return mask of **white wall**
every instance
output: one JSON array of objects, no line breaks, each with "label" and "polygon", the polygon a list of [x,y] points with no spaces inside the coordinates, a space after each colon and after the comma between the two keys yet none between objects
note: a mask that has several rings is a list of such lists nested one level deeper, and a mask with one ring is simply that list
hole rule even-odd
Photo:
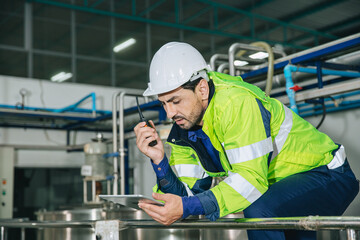
[{"label": "white wall", "polygon": [[[325,133],[333,139],[337,143],[341,144],[345,146],[346,154],[351,167],[357,178],[360,179],[360,113],[360,109],[353,109],[355,110],[350,110],[327,114],[327,115],[322,125],[319,130]],[[345,215],[360,216],[360,193],[358,195],[349,207],[345,213]],[[320,122],[321,116],[314,116],[316,117],[305,118],[315,126]]]},{"label": "white wall", "polygon": [[[66,83],[68,82],[56,83],[44,80],[40,80],[5,76],[0,76],[0,105],[10,105],[14,106],[16,103],[21,102],[21,96],[19,93],[21,89],[25,89],[27,93],[25,100],[25,106],[31,107],[50,108],[62,108],[73,104],[92,92],[96,93],[96,106],[98,110],[112,110],[112,98],[113,94],[122,90],[126,90],[127,92],[141,94],[143,90],[126,89],[84,84]],[[76,152],[68,153],[64,151],[24,150],[17,150],[16,167],[80,167],[84,161],[84,155],[80,152]],[[0,144],[31,145],[66,146],[66,132],[57,130],[30,129],[14,128],[0,128]],[[91,141],[95,136],[95,132],[84,132],[80,131],[76,133],[71,132],[71,144],[83,144]],[[135,105],[135,98],[125,97],[125,108],[130,107]],[[91,99],[88,99],[78,107],[91,109],[92,105]],[[105,138],[112,138],[112,133],[104,133]]]}]

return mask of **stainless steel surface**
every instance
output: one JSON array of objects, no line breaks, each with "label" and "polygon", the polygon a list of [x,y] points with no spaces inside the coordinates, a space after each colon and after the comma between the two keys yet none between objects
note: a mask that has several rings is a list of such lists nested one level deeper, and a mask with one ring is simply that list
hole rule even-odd
[{"label": "stainless steel surface", "polygon": [[[121,224],[125,224],[129,221],[141,220],[147,222],[154,222],[144,211],[127,208],[120,208],[109,210],[103,210],[99,208],[97,209],[82,209],[48,212],[41,212],[37,213],[38,219],[39,221],[27,223],[27,226],[39,228],[37,240],[64,240],[62,239],[71,240],[82,240],[95,239],[95,231],[94,229],[96,220],[105,220],[116,219],[122,221]],[[169,235],[173,239],[200,239],[200,234],[199,230],[170,229],[168,228],[162,229],[148,228],[150,229],[128,228],[119,232],[119,239],[136,239],[140,240],[144,239],[149,240],[169,239]]]},{"label": "stainless steel surface", "polygon": [[[360,230],[360,217],[318,217],[310,216],[308,217],[292,217],[286,218],[254,219],[235,218],[221,219],[215,222],[211,222],[206,220],[201,220],[197,221],[191,220],[186,220],[174,223],[171,227],[176,228],[191,229],[212,228],[235,229],[285,229],[308,230],[314,231],[328,229],[326,230],[343,229],[349,229]],[[127,221],[127,227],[146,228],[167,228],[165,226],[153,221],[136,220],[134,221]]]},{"label": "stainless steel surface", "polygon": [[94,239],[94,224],[96,220],[116,219],[121,221],[122,226],[127,228],[119,233],[121,239],[169,239],[169,235],[175,237],[170,239],[243,239],[247,236],[243,229],[286,229],[309,230],[315,231],[324,230],[339,230],[346,229],[348,234],[348,239],[357,239],[356,231],[360,229],[360,217],[320,217],[316,216],[285,218],[261,219],[249,219],[237,218],[241,215],[235,215],[235,218],[222,218],[215,222],[211,222],[203,219],[193,219],[180,221],[175,223],[170,226],[164,226],[150,219],[143,211],[124,208],[109,210],[99,209],[84,209],[48,212],[40,212],[36,213],[39,221],[26,222],[0,221],[0,226],[2,229],[10,227],[35,228],[39,229],[38,240],[47,239]]}]

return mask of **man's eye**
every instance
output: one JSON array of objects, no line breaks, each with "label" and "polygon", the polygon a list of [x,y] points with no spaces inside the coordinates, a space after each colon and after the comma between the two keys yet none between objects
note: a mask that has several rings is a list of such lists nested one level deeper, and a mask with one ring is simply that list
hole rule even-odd
[{"label": "man's eye", "polygon": [[173,101],[173,104],[179,104],[181,102],[179,101]]}]

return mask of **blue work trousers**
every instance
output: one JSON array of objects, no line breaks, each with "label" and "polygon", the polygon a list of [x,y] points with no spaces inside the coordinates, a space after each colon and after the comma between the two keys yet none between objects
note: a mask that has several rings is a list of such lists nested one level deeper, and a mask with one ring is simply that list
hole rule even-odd
[{"label": "blue work trousers", "polygon": [[[328,216],[341,216],[346,209],[353,200],[359,191],[359,183],[356,179],[347,161],[341,166],[334,169],[330,169],[326,166],[318,167],[307,172],[299,173],[285,178],[269,187],[269,189],[257,200],[244,211],[244,217],[249,218],[293,217],[309,216],[311,215]],[[316,232],[312,231],[280,230],[247,230],[249,240],[264,240],[268,239],[275,240],[281,240],[288,239],[295,240],[316,239]]]}]

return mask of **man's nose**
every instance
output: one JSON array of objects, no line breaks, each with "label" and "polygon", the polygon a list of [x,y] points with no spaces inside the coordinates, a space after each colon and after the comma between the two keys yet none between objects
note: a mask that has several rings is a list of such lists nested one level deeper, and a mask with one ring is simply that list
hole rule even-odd
[{"label": "man's nose", "polygon": [[172,119],[176,114],[176,108],[171,104],[169,104],[166,108],[167,117],[170,119]]}]

